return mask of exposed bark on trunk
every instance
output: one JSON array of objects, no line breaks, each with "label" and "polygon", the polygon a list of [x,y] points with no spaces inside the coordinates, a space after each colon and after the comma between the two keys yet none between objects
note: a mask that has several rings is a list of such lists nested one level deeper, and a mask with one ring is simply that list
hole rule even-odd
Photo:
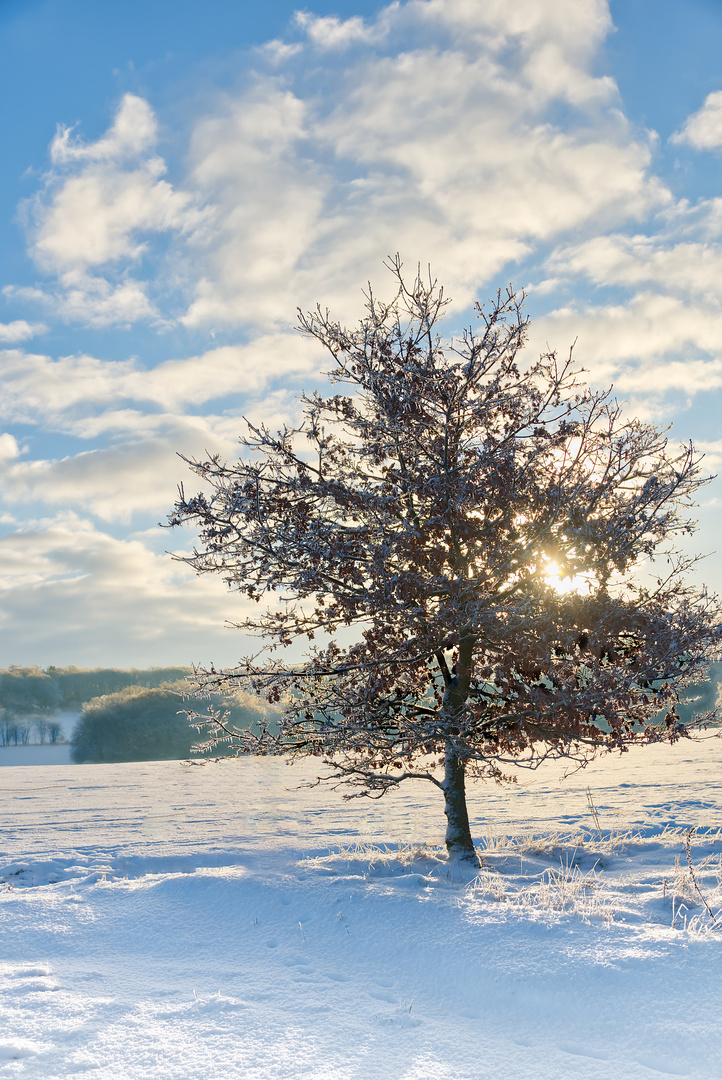
[{"label": "exposed bark on trunk", "polygon": [[449,855],[478,867],[480,865],[471,836],[465,792],[465,762],[460,760],[458,748],[452,738],[460,733],[454,719],[462,712],[469,693],[474,639],[470,633],[463,633],[459,645],[458,674],[452,678],[442,651],[437,652],[436,656],[444,679],[445,687],[442,707],[447,719],[447,731],[451,738],[447,738],[445,750],[445,776],[443,786],[445,798],[445,814],[447,818],[446,845]]},{"label": "exposed bark on trunk", "polygon": [[455,747],[449,743],[446,748],[444,789],[445,801],[445,814],[447,818],[446,841],[447,850],[450,856],[470,863],[475,866],[480,865],[471,836],[465,791],[465,764],[459,760]]}]

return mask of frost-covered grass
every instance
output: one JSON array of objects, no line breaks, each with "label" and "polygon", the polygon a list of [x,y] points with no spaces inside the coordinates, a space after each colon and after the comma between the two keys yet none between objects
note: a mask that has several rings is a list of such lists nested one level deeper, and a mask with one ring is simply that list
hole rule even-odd
[{"label": "frost-covered grass", "polygon": [[[307,858],[304,864],[318,871],[362,876],[365,880],[414,878],[418,886],[462,889],[458,904],[494,900],[518,914],[533,919],[554,919],[563,912],[588,921],[599,919],[610,922],[617,918],[653,924],[666,924],[698,933],[722,931],[722,829],[676,829],[666,826],[658,836],[650,837],[631,831],[597,835],[587,832],[483,836],[478,845],[483,867],[478,871],[448,861],[443,847],[407,844],[396,847],[357,843],[326,856]],[[639,869],[653,851],[663,860],[665,851],[675,859],[667,875],[660,877],[656,865],[651,875],[640,875]]]},{"label": "frost-covered grass", "polygon": [[442,802],[431,785],[413,784],[379,802],[343,800],[322,788],[298,788],[314,769],[266,760],[188,766],[172,763],[5,768],[0,775],[0,1076],[52,1078],[88,1073],[101,1078],[288,1078],[557,1080],[561,1078],[722,1078],[719,1008],[722,967],[722,742],[715,740],[611,758],[560,783],[554,770],[520,776],[519,788],[471,787],[470,804],[482,868],[447,861],[441,844]]}]

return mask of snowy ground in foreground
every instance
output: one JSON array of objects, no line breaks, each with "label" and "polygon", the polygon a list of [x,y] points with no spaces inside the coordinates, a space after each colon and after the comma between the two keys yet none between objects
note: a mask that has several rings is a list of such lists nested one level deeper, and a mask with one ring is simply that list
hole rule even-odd
[{"label": "snowy ground in foreground", "polygon": [[[90,1073],[98,1078],[358,1080],[492,1080],[621,1080],[665,1076],[722,1079],[722,930],[714,931],[688,870],[684,831],[695,826],[691,848],[698,885],[715,913],[722,907],[722,740],[649,749],[602,762],[560,783],[556,769],[521,776],[519,788],[471,786],[470,806],[484,865],[479,874],[449,868],[438,847],[444,822],[440,795],[431,785],[411,784],[380,802],[344,801],[328,788],[295,789],[315,768],[265,760],[230,761],[193,767],[172,763],[7,767],[0,778],[0,1076],[51,1078]],[[589,810],[587,785],[597,808],[601,839]]]}]

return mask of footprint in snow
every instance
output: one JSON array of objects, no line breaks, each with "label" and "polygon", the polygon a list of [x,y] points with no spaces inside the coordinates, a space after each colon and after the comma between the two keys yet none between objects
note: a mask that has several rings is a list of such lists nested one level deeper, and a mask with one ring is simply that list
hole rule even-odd
[{"label": "footprint in snow", "polygon": [[579,1044],[564,1043],[558,1045],[561,1051],[574,1056],[590,1058],[591,1059],[605,1061],[609,1059],[609,1055],[607,1052],[593,1049]]}]

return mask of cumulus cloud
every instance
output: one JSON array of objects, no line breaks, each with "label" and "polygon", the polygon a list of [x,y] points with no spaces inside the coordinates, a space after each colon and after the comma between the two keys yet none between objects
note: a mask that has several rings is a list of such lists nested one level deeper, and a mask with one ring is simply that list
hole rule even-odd
[{"label": "cumulus cloud", "polygon": [[11,433],[5,432],[0,434],[0,463],[6,464],[19,456],[20,450],[17,440]]},{"label": "cumulus cloud", "polygon": [[[599,292],[624,290],[628,299],[621,305],[618,299],[587,306],[585,318],[593,316],[595,322],[609,318],[611,341],[617,338],[617,328],[627,334],[626,356],[672,357],[681,349],[688,354],[695,351],[717,356],[722,354],[719,330],[722,313],[722,239],[719,232],[712,238],[709,234],[710,213],[700,215],[693,233],[683,216],[681,228],[663,230],[655,235],[635,235],[613,234],[594,238],[582,244],[559,247],[545,263],[557,287],[589,281]],[[691,379],[690,390],[696,385]]]},{"label": "cumulus cloud", "polygon": [[706,468],[719,470],[722,465],[722,439],[718,440],[700,440],[696,442],[696,449],[704,454],[705,464]]},{"label": "cumulus cloud", "polygon": [[103,277],[76,271],[69,271],[61,276],[59,288],[43,289],[35,287],[6,286],[3,291],[7,297],[37,304],[66,322],[79,322],[91,327],[128,326],[140,321],[153,321],[157,324],[166,324],[159,311],[146,294],[146,285],[127,276],[116,285]]},{"label": "cumulus cloud", "polygon": [[222,346],[188,358],[167,360],[150,369],[143,369],[136,360],[106,361],[87,355],[56,358],[15,349],[0,350],[0,375],[4,389],[0,402],[0,418],[20,423],[53,425],[57,430],[76,431],[79,421],[109,407],[116,413],[122,402],[180,413],[189,405],[198,406],[223,397],[229,405],[234,396],[241,395],[247,400],[267,388],[273,379],[297,379],[304,375],[313,376],[318,368],[321,354],[316,343],[295,333],[260,335],[247,345]]},{"label": "cumulus cloud", "polygon": [[474,0],[412,0],[406,5],[392,5],[386,10],[401,19],[406,15],[430,25],[450,29],[456,39],[466,41],[470,35],[476,44],[482,44],[491,37],[496,48],[499,41],[516,44],[518,48],[530,51],[540,43],[552,40],[563,42],[566,48],[575,50],[586,61],[613,27],[607,0],[520,0],[511,7],[503,0],[487,0],[482,7]]},{"label": "cumulus cloud", "polygon": [[[233,461],[238,453],[238,440],[246,427],[240,412],[255,422],[264,421],[274,428],[297,419],[298,405],[291,384],[305,372],[314,380],[319,360],[316,344],[297,335],[265,336],[245,347],[221,347],[196,357],[168,361],[145,371],[133,360],[106,363],[88,355],[55,359],[14,349],[0,353],[0,376],[6,389],[0,401],[0,420],[37,426],[91,443],[91,447],[57,458],[21,455],[16,439],[9,432],[0,436],[0,498],[8,505],[75,506],[101,520],[127,523],[137,515],[153,514],[156,520],[168,513],[178,483],[191,480],[186,464],[177,456],[202,457],[215,452]],[[224,412],[199,413],[199,405],[222,404]],[[276,389],[268,384],[275,376],[280,380]]]},{"label": "cumulus cloud", "polygon": [[[359,282],[377,277],[383,257],[399,249],[410,263],[430,261],[458,303],[468,305],[478,289],[508,266],[570,231],[581,233],[637,219],[670,201],[670,194],[650,173],[650,142],[634,135],[624,119],[615,82],[595,73],[593,60],[612,23],[605,0],[522,0],[510,7],[499,0],[412,0],[388,5],[369,20],[300,13],[295,20],[301,42],[274,42],[255,56],[267,58],[241,92],[223,94],[194,124],[185,181],[174,187],[156,150],[157,122],[151,106],[137,95],[126,94],[107,133],[92,143],[61,126],[51,147],[53,166],[46,189],[29,209],[32,255],[59,287],[16,292],[23,299],[40,298],[63,317],[98,326],[164,319],[153,294],[171,285],[189,298],[182,322],[189,328],[216,326],[264,327],[288,323],[297,303],[306,308],[321,298],[345,317],[357,315]],[[134,278],[140,259],[154,257],[154,237],[161,232],[170,236],[171,254],[156,266],[156,287]],[[565,124],[555,119],[561,105]]]},{"label": "cumulus cloud", "polygon": [[589,372],[590,381],[596,385],[614,385],[615,393],[630,402],[632,412],[652,421],[669,414],[670,406],[685,407],[693,397],[722,388],[722,310],[700,303],[692,304],[684,299],[646,290],[636,293],[625,303],[575,304],[559,308],[535,320],[531,327],[530,349],[531,355],[544,351],[549,346],[564,354],[575,341],[574,360]]},{"label": "cumulus cloud", "polygon": [[[612,80],[595,75],[590,61],[611,25],[604,0],[554,4],[528,0],[515,4],[412,1],[387,7],[372,22],[301,16],[307,44],[268,75],[258,74],[252,86],[197,123],[191,145],[191,185],[214,212],[191,239],[199,279],[184,321],[190,326],[286,320],[293,303],[310,304],[320,297],[342,313],[356,312],[359,281],[377,277],[383,256],[400,249],[410,263],[430,261],[457,301],[464,305],[507,265],[572,230],[582,233],[640,218],[672,198],[650,171],[651,143],[634,135],[620,113],[618,91]],[[304,90],[308,49],[325,49],[323,67],[314,69],[313,93]],[[560,104],[567,109],[564,127],[553,120]]]},{"label": "cumulus cloud", "polygon": [[[204,459],[210,454],[219,454],[227,460],[235,460],[239,452],[239,439],[246,429],[241,417],[217,415],[179,417],[166,414],[150,415],[134,410],[116,410],[73,424],[78,435],[96,439],[100,434],[112,437],[109,445],[80,451],[60,458],[31,458],[23,454],[11,434],[0,435],[0,500],[9,506],[73,507],[101,521],[126,524],[139,519],[165,520],[173,505],[179,483],[191,488],[197,483],[182,457]],[[289,402],[281,395],[265,403],[255,419],[280,426],[289,416]]]},{"label": "cumulus cloud", "polygon": [[267,61],[274,65],[281,64],[300,52],[304,46],[298,43],[290,44],[279,39],[274,39],[256,47],[255,51],[259,54]]},{"label": "cumulus cloud", "polygon": [[58,271],[83,270],[120,260],[135,261],[146,251],[147,241],[139,239],[140,234],[183,228],[186,223],[190,200],[188,194],[176,192],[162,177],[166,167],[160,158],[154,157],[133,169],[120,169],[115,164],[86,166],[79,174],[65,178],[54,192],[48,204],[43,204],[38,211],[38,224],[34,234],[33,251],[35,257],[45,268]]},{"label": "cumulus cloud", "polygon": [[15,320],[9,323],[0,323],[0,342],[18,342],[27,340],[37,335],[46,331],[47,327],[43,324],[37,323],[31,324],[24,320]]},{"label": "cumulus cloud", "polygon": [[600,298],[596,302],[576,303],[553,310],[533,328],[537,347],[541,336],[579,337],[578,353],[595,377],[604,380],[613,379],[619,391],[631,396],[638,405],[643,397],[648,408],[673,393],[682,403],[701,393],[719,388],[722,369],[722,228],[718,200],[709,200],[691,208],[683,204],[661,222],[662,227],[649,234],[615,232],[590,238],[581,244],[559,245],[546,260],[545,267],[550,275],[547,290],[579,288],[585,281],[591,283]]},{"label": "cumulus cloud", "polygon": [[322,49],[344,49],[351,45],[360,43],[367,44],[380,40],[385,34],[386,26],[368,25],[361,17],[355,16],[345,20],[332,16],[319,17],[307,11],[297,11],[295,17],[295,22],[306,34],[311,42]]},{"label": "cumulus cloud", "polygon": [[590,70],[590,62],[613,27],[607,0],[519,0],[512,7],[502,0],[490,0],[481,6],[473,0],[412,0],[404,6],[392,5],[386,9],[387,17],[398,21],[401,28],[408,31],[410,23],[425,27],[437,37],[441,35],[465,52],[480,51],[494,58],[503,58],[496,70],[503,80],[506,73],[524,89],[533,91],[537,107],[542,108],[551,100],[561,97],[574,104],[617,99],[616,87],[612,78],[593,76]]},{"label": "cumulus cloud", "polygon": [[679,295],[716,296],[722,302],[722,245],[703,239],[688,239],[676,241],[670,232],[656,236],[615,234],[593,238],[581,245],[574,245],[557,249],[546,263],[553,273],[571,278],[581,275],[598,285],[622,285],[632,287],[652,284]]},{"label": "cumulus cloud", "polygon": [[147,102],[138,96],[128,93],[122,99],[113,123],[106,134],[94,143],[88,143],[78,138],[72,139],[73,128],[60,124],[50,149],[51,159],[54,164],[62,164],[72,161],[98,161],[117,160],[131,156],[137,156],[155,145],[157,134],[157,123],[152,110]]},{"label": "cumulus cloud", "polygon": [[42,459],[28,460],[16,456],[5,462],[0,481],[0,496],[8,503],[75,507],[104,521],[129,523],[136,514],[152,514],[164,518],[172,506],[178,483],[190,480],[189,468],[177,457],[180,449],[190,456],[205,456],[208,449],[233,459],[236,453],[240,423],[219,418],[178,418],[165,416],[141,419],[135,434],[107,447],[89,450],[55,460]]},{"label": "cumulus cloud", "polygon": [[686,144],[698,150],[713,150],[722,148],[722,91],[714,91],[708,95],[701,109],[689,116],[681,130],[674,133],[670,138],[670,142],[678,144]]},{"label": "cumulus cloud", "polygon": [[192,179],[203,201],[215,207],[213,217],[193,239],[194,258],[200,260],[201,274],[194,287],[195,297],[184,320],[186,325],[263,324],[274,321],[288,322],[300,298],[296,289],[298,265],[306,258],[322,225],[324,203],[331,181],[301,147],[308,137],[306,104],[271,78],[228,105],[222,114],[204,118],[196,127],[191,144]]},{"label": "cumulus cloud", "polygon": [[[91,440],[106,435],[110,443],[57,458],[30,457],[22,452],[12,434],[0,434],[0,501],[13,506],[74,507],[105,522],[129,523],[141,516],[152,516],[155,521],[164,520],[173,505],[178,485],[194,486],[196,482],[184,459],[204,458],[213,453],[233,462],[240,452],[239,439],[247,431],[244,419],[237,415],[209,414],[204,416],[143,413],[138,410],[112,410],[67,424],[71,434]],[[259,401],[247,400],[245,412],[251,422],[266,422],[273,430],[287,421],[296,419],[297,407],[282,390]]]},{"label": "cumulus cloud", "polygon": [[[185,566],[152,549],[142,538],[117,539],[77,514],[66,512],[55,518],[36,521],[0,536],[0,642],[6,662],[93,665],[107,664],[146,667],[151,664],[204,662],[233,663],[246,646],[240,635],[224,629],[224,620],[239,618],[243,611],[239,598],[230,596],[220,580],[195,577]],[[168,543],[182,542],[181,536],[167,536]]]},{"label": "cumulus cloud", "polygon": [[32,256],[41,269],[58,280],[58,287],[14,290],[22,298],[39,300],[65,318],[99,326],[157,318],[158,312],[148,296],[148,285],[129,276],[129,268],[149,252],[152,235],[161,233],[184,234],[195,229],[204,217],[187,192],[178,191],[164,177],[167,165],[154,151],[157,132],[156,119],[147,101],[126,93],[108,132],[94,143],[72,137],[71,129],[61,127],[51,146],[52,171],[48,174],[44,191],[24,205]]}]

